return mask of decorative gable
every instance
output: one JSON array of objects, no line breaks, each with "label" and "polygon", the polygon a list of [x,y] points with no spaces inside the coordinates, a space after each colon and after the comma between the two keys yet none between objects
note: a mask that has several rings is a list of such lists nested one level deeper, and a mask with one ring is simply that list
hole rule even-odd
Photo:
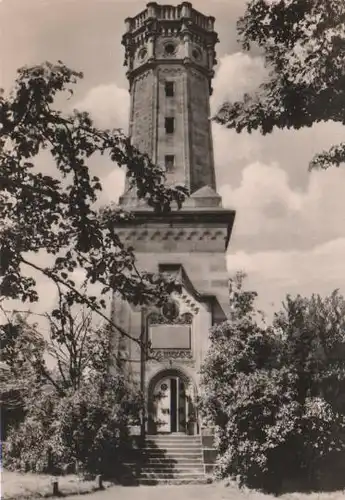
[{"label": "decorative gable", "polygon": [[151,312],[148,317],[148,329],[150,345],[156,360],[170,360],[191,361],[195,360],[202,345],[207,341],[209,330],[215,319],[215,303],[219,305],[214,296],[207,296],[200,294],[195,290],[186,273],[182,265],[173,265],[168,264],[160,266],[159,270],[164,273],[168,273],[181,283],[182,289],[180,294],[175,293],[171,296],[171,300],[159,311]]}]

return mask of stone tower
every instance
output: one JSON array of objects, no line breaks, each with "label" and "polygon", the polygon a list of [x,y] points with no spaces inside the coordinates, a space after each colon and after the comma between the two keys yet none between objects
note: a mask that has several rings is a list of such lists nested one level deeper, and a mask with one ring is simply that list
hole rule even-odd
[{"label": "stone tower", "polygon": [[200,433],[202,428],[194,403],[199,390],[199,373],[201,364],[209,345],[209,329],[216,323],[225,319],[228,300],[228,282],[225,254],[230,238],[235,215],[235,211],[223,209],[216,187],[209,103],[215,58],[215,46],[218,40],[214,27],[214,19],[195,10],[190,3],[184,2],[177,6],[165,5],[150,2],[145,9],[133,18],[126,19],[126,30],[123,40],[131,100],[129,133],[133,144],[155,162],[166,169],[167,183],[185,184],[191,193],[181,210],[173,210],[168,214],[156,214],[136,198],[136,194],[126,187],[119,204],[130,208],[136,217],[119,228],[119,235],[124,243],[134,247],[139,268],[146,271],[172,273],[180,279],[183,289],[182,293],[171,298],[171,303],[162,311],[141,310],[115,298],[113,307],[117,322],[134,337],[150,341],[156,360],[148,359],[135,342],[119,342],[126,353],[134,380],[138,382],[146,395],[147,407],[141,431],[152,433],[163,432],[175,432]]},{"label": "stone tower", "polygon": [[215,179],[212,140],[211,134],[209,96],[215,61],[214,47],[217,41],[217,35],[213,30],[214,18],[206,17],[192,9],[191,5],[186,2],[176,7],[149,3],[146,9],[135,18],[126,20],[127,32],[123,37],[126,53],[127,74],[130,84],[131,101],[130,124],[129,132],[135,145],[150,156],[154,162],[166,167],[168,182],[185,183],[192,194],[204,186],[208,186],[215,191]]}]

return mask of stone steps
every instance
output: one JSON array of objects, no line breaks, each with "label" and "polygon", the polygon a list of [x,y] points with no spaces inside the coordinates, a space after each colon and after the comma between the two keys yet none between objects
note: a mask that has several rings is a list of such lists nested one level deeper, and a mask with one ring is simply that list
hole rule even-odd
[{"label": "stone steps", "polygon": [[208,480],[204,477],[202,478],[186,479],[182,479],[178,477],[174,478],[166,479],[158,478],[158,477],[154,479],[146,478],[140,478],[138,482],[141,485],[145,486],[145,485],[149,486],[160,485],[182,485],[203,484],[207,484]]},{"label": "stone steps", "polygon": [[191,472],[189,471],[198,472],[204,472],[204,468],[203,464],[196,463],[192,464],[184,465],[178,464],[178,466],[172,466],[169,464],[163,465],[165,464],[145,464],[145,466],[141,468],[141,472],[153,472],[157,471],[164,473],[181,472]]},{"label": "stone steps", "polygon": [[173,464],[175,460],[177,462],[186,458],[189,459],[198,460],[198,459],[202,460],[202,451],[193,452],[181,450],[180,452],[170,451],[165,452],[155,451],[151,453],[146,452],[142,454],[142,458],[148,459],[152,459],[154,458],[158,460],[170,459]]},{"label": "stone steps", "polygon": [[177,434],[163,435],[147,436],[144,446],[140,450],[138,456],[139,461],[129,462],[125,465],[131,469],[135,475],[139,484],[147,485],[160,484],[195,484],[206,483],[205,468],[204,468],[202,444],[200,436],[189,436]]}]

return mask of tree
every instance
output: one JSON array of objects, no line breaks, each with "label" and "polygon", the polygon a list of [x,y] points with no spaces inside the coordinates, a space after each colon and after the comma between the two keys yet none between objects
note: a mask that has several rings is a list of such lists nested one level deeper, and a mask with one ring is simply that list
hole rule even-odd
[{"label": "tree", "polygon": [[[345,29],[345,3],[341,0],[250,0],[247,5],[245,13],[238,22],[238,30],[243,49],[249,51],[254,44],[261,49],[269,72],[267,80],[259,86],[258,91],[252,95],[245,94],[242,101],[223,104],[216,117],[217,121],[239,132],[260,129],[263,134],[271,133],[274,128],[295,128],[310,127],[315,123],[328,120],[345,124]],[[333,146],[330,150],[316,155],[310,164],[310,168],[318,167],[327,168],[332,165],[338,166],[345,161],[345,143]]]},{"label": "tree", "polygon": [[[71,461],[80,461],[87,470],[104,471],[112,456],[119,457],[132,419],[136,419],[142,398],[128,382],[126,373],[118,368],[118,360],[112,346],[114,328],[123,336],[131,337],[105,311],[107,295],[115,293],[135,305],[162,304],[171,292],[180,289],[175,280],[162,275],[138,271],[132,247],[128,249],[120,240],[117,227],[135,215],[118,207],[95,208],[102,187],[100,179],[90,174],[89,163],[91,156],[107,154],[114,164],[127,169],[126,173],[130,188],[155,211],[167,212],[173,203],[179,207],[188,193],[183,186],[166,187],[164,171],[132,146],[131,141],[119,130],[96,129],[89,114],[75,110],[69,114],[58,110],[56,102],[66,93],[72,93],[72,86],[83,76],[59,63],[19,69],[14,89],[7,96],[3,91],[0,97],[0,165],[1,194],[0,307],[6,313],[5,299],[33,302],[40,300],[33,272],[41,273],[55,284],[58,292],[58,305],[48,314],[49,338],[44,337],[35,324],[30,324],[25,314],[9,318],[0,331],[7,370],[5,376],[7,389],[11,383],[17,403],[24,408],[24,421],[11,429],[7,438],[6,466],[43,471],[60,470]],[[35,161],[42,150],[49,151],[54,163],[54,170],[47,176],[38,170]],[[96,331],[91,324],[91,312],[97,314],[106,323]],[[82,285],[75,282],[74,273],[82,268],[85,278]],[[91,294],[94,283],[102,287],[99,296]],[[55,359],[52,367],[47,364],[46,352]],[[43,263],[38,257],[44,252]]]},{"label": "tree", "polygon": [[336,292],[323,300],[320,296],[287,298],[283,309],[276,314],[272,325],[266,325],[256,310],[254,301],[256,294],[242,290],[243,275],[239,275],[231,284],[232,318],[211,330],[211,346],[202,367],[202,386],[201,410],[206,419],[215,426],[218,455],[217,471],[220,476],[239,477],[240,483],[279,492],[287,482],[298,481],[300,487],[310,487],[317,488],[342,485],[343,476],[338,464],[343,463],[345,446],[345,402],[341,392],[345,381],[345,338],[344,334],[345,300]]},{"label": "tree", "polygon": [[92,372],[106,376],[114,362],[119,362],[116,352],[113,348],[114,336],[111,328],[95,324],[95,314],[85,306],[79,310],[68,305],[61,299],[59,304],[55,310],[60,312],[53,317],[50,313],[36,314],[45,319],[48,328],[44,335],[37,324],[33,324],[28,320],[33,313],[22,314],[14,312],[11,317],[7,317],[8,322],[0,326],[0,336],[2,347],[2,360],[7,366],[7,378],[9,383],[28,396],[30,392],[28,386],[45,385],[62,397],[70,390],[77,391]]},{"label": "tree", "polygon": [[256,293],[243,290],[244,275],[240,273],[230,280],[230,300],[231,312],[229,320],[213,328],[210,334],[211,345],[202,366],[200,410],[205,420],[215,427],[215,442],[218,453],[217,473],[221,477],[231,476],[240,478],[240,483],[256,485],[254,480],[257,475],[264,474],[267,462],[265,445],[261,441],[262,428],[270,421],[270,407],[278,406],[281,402],[280,390],[286,382],[276,374],[271,384],[267,376],[266,366],[275,367],[276,351],[278,347],[275,339],[265,325],[261,316],[255,308]]},{"label": "tree", "polygon": [[[50,331],[48,339],[37,331],[37,327],[26,322],[24,318],[17,315],[11,323],[13,328],[18,327],[15,335],[5,337],[4,356],[9,368],[5,385],[2,392],[10,385],[14,388],[24,413],[19,421],[12,421],[7,432],[4,463],[7,468],[43,472],[61,472],[78,464],[80,470],[96,473],[110,473],[114,476],[119,471],[119,461],[129,446],[128,436],[129,426],[138,421],[142,400],[141,396],[131,384],[125,371],[119,367],[115,352],[112,348],[113,336],[109,326],[93,328],[90,310],[81,310],[77,314],[63,304],[62,314],[67,318],[67,326],[53,318],[49,318]],[[46,353],[53,357],[53,363],[47,364]],[[23,353],[24,342],[28,345]],[[8,331],[8,324],[3,327]]]},{"label": "tree", "polygon": [[34,367],[44,365],[44,340],[26,321],[26,316],[16,315],[6,323],[0,326],[1,362],[0,375],[0,393],[2,436],[5,441],[9,428],[14,425],[19,425],[23,420],[25,416],[25,409],[24,398],[41,379]]},{"label": "tree", "polygon": [[[55,283],[60,296],[67,306],[82,304],[101,315],[106,321],[110,321],[103,311],[106,305],[104,299],[105,294],[115,292],[133,304],[161,303],[176,286],[174,281],[160,275],[138,271],[132,249],[124,246],[118,236],[116,225],[130,218],[131,214],[117,208],[108,207],[96,211],[94,204],[102,187],[100,179],[90,175],[88,161],[95,154],[107,154],[116,165],[128,168],[126,173],[131,188],[156,211],[168,211],[173,202],[180,206],[186,194],[185,187],[164,187],[164,172],[145,155],[140,154],[120,130],[103,130],[96,128],[87,113],[74,110],[72,114],[65,114],[54,107],[57,99],[66,92],[72,93],[72,86],[83,76],[60,63],[54,65],[49,63],[18,70],[18,77],[11,93],[7,97],[3,91],[0,97],[0,179],[2,188],[0,201],[1,233],[0,267],[1,271],[0,294],[2,299],[6,298],[34,302],[39,299],[32,271],[41,273]],[[35,168],[35,159],[42,150],[49,150],[55,164],[55,171],[45,176]],[[81,267],[85,274],[84,288],[80,288],[74,281],[73,272]],[[51,258],[51,264],[41,265],[33,256],[41,251],[46,252]],[[92,295],[88,286],[95,283],[103,287],[99,297]],[[120,326],[112,323],[124,335],[128,335]],[[51,314],[59,315],[58,309]]]}]

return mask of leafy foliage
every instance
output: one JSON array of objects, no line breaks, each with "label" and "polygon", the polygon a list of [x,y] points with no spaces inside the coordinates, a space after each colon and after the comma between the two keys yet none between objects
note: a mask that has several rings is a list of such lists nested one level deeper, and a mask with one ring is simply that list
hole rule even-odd
[{"label": "leafy foliage", "polygon": [[239,478],[241,484],[279,491],[284,481],[300,481],[305,486],[318,487],[321,475],[331,471],[330,461],[341,463],[344,457],[345,443],[345,399],[340,393],[345,381],[345,330],[344,326],[345,300],[336,292],[326,299],[314,295],[309,299],[298,296],[294,298],[288,297],[284,309],[276,315],[272,326],[267,326],[255,309],[254,305],[255,293],[242,291],[243,275],[239,275],[232,283],[231,297],[232,303],[232,316],[230,320],[214,328],[211,333],[211,345],[202,369],[203,394],[201,400],[201,409],[206,421],[215,426],[218,455],[218,474],[223,477],[228,475]]},{"label": "leafy foliage", "polygon": [[[163,170],[131,145],[131,141],[119,130],[105,130],[96,128],[89,114],[75,110],[71,113],[60,111],[58,105],[64,95],[72,93],[72,88],[83,75],[59,63],[20,68],[13,90],[8,94],[0,92],[0,178],[2,189],[0,197],[1,234],[0,261],[0,298],[2,311],[6,314],[6,299],[36,302],[39,298],[35,277],[39,273],[57,285],[58,305],[48,314],[44,315],[49,327],[49,338],[42,335],[37,324],[30,324],[26,315],[14,314],[0,329],[6,370],[1,369],[1,398],[8,408],[10,403],[23,409],[22,422],[15,421],[8,434],[6,460],[9,467],[43,471],[60,470],[71,462],[79,462],[88,470],[103,470],[124,445],[129,423],[136,418],[142,399],[130,386],[113,348],[114,330],[122,336],[132,337],[105,312],[106,298],[114,294],[135,305],[162,304],[171,293],[180,288],[173,278],[137,270],[133,248],[124,247],[117,229],[135,215],[116,207],[96,208],[102,186],[100,178],[91,175],[90,159],[98,155],[107,155],[115,166],[126,167],[127,185],[155,212],[168,212],[172,205],[180,207],[187,193],[183,186],[167,187]],[[38,168],[36,160],[43,151],[50,153],[53,165],[49,174],[43,174]],[[92,326],[92,313],[96,313],[109,326],[96,329]],[[76,283],[76,272],[83,272],[83,284]],[[101,290],[98,295],[92,294],[92,287],[96,283]]]},{"label": "leafy foliage", "polygon": [[36,328],[30,325],[27,321],[27,317],[17,314],[8,322],[0,326],[0,338],[2,350],[1,391],[1,401],[11,407],[23,406],[23,399],[25,395],[29,394],[33,386],[42,383],[41,375],[42,371],[39,367],[45,367],[45,360],[44,356],[45,348],[45,342],[42,336],[37,332]]},{"label": "leafy foliage", "polygon": [[[298,129],[302,127],[311,127],[314,123],[330,120],[344,124],[345,116],[345,3],[341,0],[252,0],[248,2],[244,16],[238,22],[238,32],[244,50],[250,50],[252,46],[258,46],[262,50],[269,73],[267,80],[262,83],[254,95],[245,94],[242,101],[224,104],[219,111],[216,120],[237,131],[259,129],[264,134],[271,133],[274,127]],[[317,154],[310,164],[310,168],[316,167],[327,168],[332,165],[339,166],[345,159],[345,143],[333,146],[329,151]]]},{"label": "leafy foliage", "polygon": [[[120,209],[95,210],[94,205],[102,188],[100,179],[90,175],[89,160],[95,154],[107,155],[118,166],[125,167],[130,187],[156,211],[168,211],[172,202],[180,206],[186,194],[184,186],[165,187],[163,170],[134,148],[120,130],[101,130],[95,127],[88,113],[75,111],[71,114],[62,113],[53,106],[63,92],[72,92],[71,87],[83,76],[60,63],[55,65],[48,63],[18,70],[18,77],[10,95],[0,94],[0,178],[2,189],[0,200],[1,217],[0,290],[1,297],[33,302],[39,299],[33,272],[39,272],[56,284],[60,298],[68,305],[83,304],[102,315],[105,320],[110,320],[102,311],[105,306],[104,294],[115,292],[135,305],[163,301],[176,285],[172,279],[137,270],[132,249],[125,248],[118,236],[116,225],[132,216]],[[44,150],[49,150],[56,167],[52,175],[43,175],[35,165],[35,158]],[[81,267],[85,274],[84,288],[80,289],[74,281],[74,272]],[[48,253],[51,258],[51,265],[42,265],[33,256],[41,251]],[[98,298],[89,292],[89,284],[99,283],[102,292]],[[116,325],[123,335],[121,327]]]},{"label": "leafy foliage", "polygon": [[[89,313],[72,314],[72,310],[68,312],[70,327],[60,331],[56,322],[51,322],[50,339],[45,341],[37,332],[36,328],[30,325],[22,318],[16,318],[16,324],[20,324],[20,333],[6,354],[9,359],[8,380],[20,395],[20,400],[24,410],[24,419],[10,428],[7,436],[5,454],[5,466],[12,469],[28,470],[40,472],[63,472],[67,468],[78,464],[79,468],[90,472],[115,473],[114,467],[126,449],[129,425],[137,421],[142,402],[141,397],[128,381],[125,370],[119,368],[115,354],[111,349],[112,333],[109,328],[93,329]],[[21,345],[31,335],[26,362],[26,384],[20,376],[22,354]],[[55,363],[47,364],[46,355],[47,351],[53,358]]]},{"label": "leafy foliage", "polygon": [[10,469],[28,471],[61,473],[69,468],[96,473],[111,473],[114,477],[121,455],[125,452],[128,434],[128,427],[132,422],[139,405],[139,400],[118,373],[108,378],[106,385],[97,383],[93,380],[86,383],[77,390],[67,392],[65,396],[59,398],[56,393],[42,390],[36,393],[35,404],[31,401],[23,423],[18,427],[10,430],[5,446],[4,465]]}]

